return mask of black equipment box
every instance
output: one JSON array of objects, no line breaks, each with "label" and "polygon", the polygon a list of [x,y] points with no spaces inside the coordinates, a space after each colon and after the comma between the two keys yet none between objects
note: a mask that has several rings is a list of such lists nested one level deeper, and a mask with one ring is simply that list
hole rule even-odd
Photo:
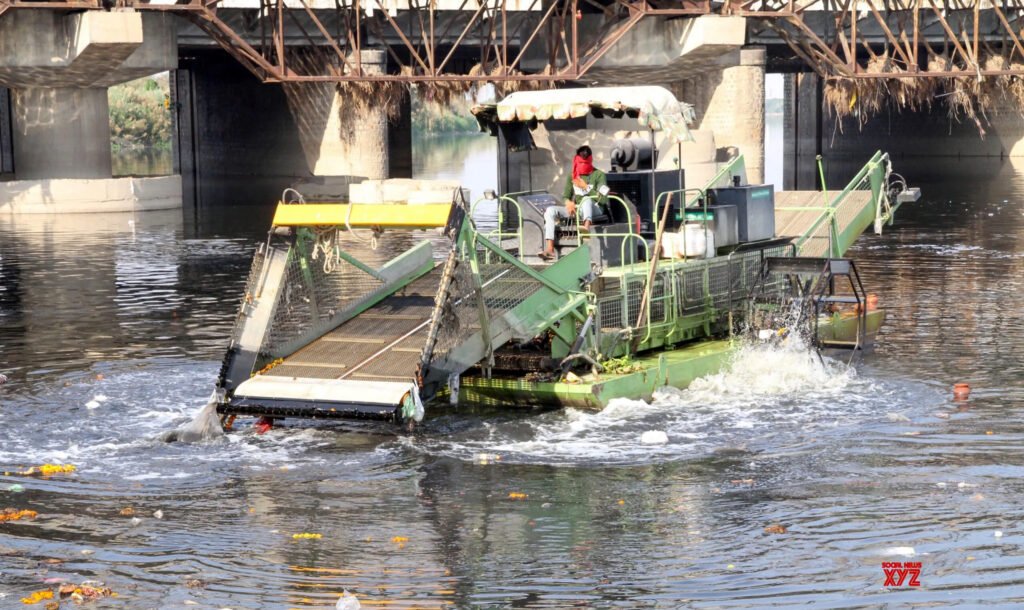
[{"label": "black equipment box", "polygon": [[729,205],[736,206],[738,230],[738,238],[741,243],[771,239],[775,236],[775,218],[774,189],[773,185],[747,185],[743,186],[713,189],[709,190],[709,204],[714,205]]},{"label": "black equipment box", "polygon": [[[652,219],[654,199],[661,193],[682,190],[685,178],[679,170],[640,170],[625,172],[610,172],[606,174],[606,180],[612,194],[628,199],[636,208],[640,216],[643,231],[652,233],[655,229]],[[676,206],[680,198],[677,191],[673,196],[673,202]],[[652,181],[655,190],[652,194]]]}]

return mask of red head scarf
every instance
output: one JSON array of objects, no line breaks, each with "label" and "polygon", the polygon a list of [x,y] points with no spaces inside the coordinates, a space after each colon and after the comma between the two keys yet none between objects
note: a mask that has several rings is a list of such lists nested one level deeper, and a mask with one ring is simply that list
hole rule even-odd
[{"label": "red head scarf", "polygon": [[589,156],[585,159],[578,155],[575,155],[573,162],[573,166],[572,173],[573,179],[591,174],[594,170],[593,160],[592,156]]}]

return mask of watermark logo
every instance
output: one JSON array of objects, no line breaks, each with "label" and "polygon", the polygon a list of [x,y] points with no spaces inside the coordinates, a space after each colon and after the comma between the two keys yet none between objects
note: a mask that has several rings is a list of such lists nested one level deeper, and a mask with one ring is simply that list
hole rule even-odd
[{"label": "watermark logo", "polygon": [[882,567],[885,577],[884,587],[901,587],[906,586],[913,587],[917,587],[921,586],[920,579],[922,562],[882,562]]}]

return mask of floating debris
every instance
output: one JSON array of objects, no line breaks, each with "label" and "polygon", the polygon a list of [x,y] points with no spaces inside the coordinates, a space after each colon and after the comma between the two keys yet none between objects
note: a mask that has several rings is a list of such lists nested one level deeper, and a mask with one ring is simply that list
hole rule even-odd
[{"label": "floating debris", "polygon": [[964,400],[968,398],[970,393],[970,385],[966,383],[956,383],[953,387],[953,395],[956,400]]},{"label": "floating debris", "polygon": [[783,534],[787,533],[787,528],[780,524],[773,524],[764,528],[764,532],[770,534]]},{"label": "floating debris", "polygon": [[129,506],[129,507],[122,508],[118,513],[122,516],[130,517],[135,516],[135,512],[134,508]]},{"label": "floating debris", "polygon": [[14,474],[24,476],[42,476],[46,477],[58,474],[74,473],[77,469],[74,465],[68,464],[51,464],[47,463],[39,466],[34,466],[22,471],[18,471],[13,473],[9,472],[3,473],[7,476]]},{"label": "floating debris", "polygon": [[163,519],[164,515],[163,511],[158,509],[159,510],[154,511],[153,516],[155,518],[159,520]]},{"label": "floating debris", "polygon": [[8,382],[8,378],[5,374],[0,374],[0,385],[2,385]]},{"label": "floating debris", "polygon": [[508,495],[508,499],[515,500],[524,500],[528,498],[528,494],[519,492],[510,492]]},{"label": "floating debris", "polygon": [[994,531],[994,537],[996,538],[1000,538],[1003,536],[1003,532],[999,530],[995,530],[997,531]]},{"label": "floating debris", "polygon": [[53,599],[54,595],[53,590],[44,590],[35,592],[25,598],[21,598],[21,603],[28,605],[35,604],[41,601]]},{"label": "floating debris", "polygon": [[7,490],[13,493],[20,493],[25,490],[24,486],[20,484],[12,484],[7,487]]},{"label": "floating debris", "polygon": [[34,519],[39,515],[36,511],[24,509],[20,510],[12,508],[8,508],[0,512],[0,522],[23,520],[30,520]]},{"label": "floating debris", "polygon": [[664,431],[658,430],[650,430],[642,433],[641,438],[641,444],[666,444],[668,441],[668,436]]},{"label": "floating debris", "polygon": [[205,588],[207,583],[199,579],[187,579],[184,584],[188,588]]},{"label": "floating debris", "polygon": [[109,588],[105,587],[103,583],[95,581],[85,581],[78,585],[72,584],[66,584],[61,586],[58,591],[61,598],[68,598],[77,603],[81,603],[108,597],[117,597],[117,594]]},{"label": "floating debris", "polygon": [[361,604],[357,598],[346,590],[343,590],[343,593],[337,601],[335,607],[336,610],[361,610]]},{"label": "floating debris", "polygon": [[156,438],[162,442],[178,442],[191,443],[218,438],[224,435],[224,431],[220,424],[220,420],[216,411],[218,398],[216,392],[212,392],[207,404],[200,410],[192,421],[178,428],[163,433]]}]

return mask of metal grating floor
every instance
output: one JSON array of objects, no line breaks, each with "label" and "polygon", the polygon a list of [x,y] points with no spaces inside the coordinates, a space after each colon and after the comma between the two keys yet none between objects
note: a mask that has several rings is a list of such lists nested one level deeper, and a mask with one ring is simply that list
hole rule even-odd
[{"label": "metal grating floor", "polygon": [[439,287],[443,267],[438,267],[358,316],[294,353],[265,374],[275,376],[333,379],[348,375],[352,379],[375,380],[409,378],[414,375],[428,330],[428,324],[434,305],[434,297]]}]

